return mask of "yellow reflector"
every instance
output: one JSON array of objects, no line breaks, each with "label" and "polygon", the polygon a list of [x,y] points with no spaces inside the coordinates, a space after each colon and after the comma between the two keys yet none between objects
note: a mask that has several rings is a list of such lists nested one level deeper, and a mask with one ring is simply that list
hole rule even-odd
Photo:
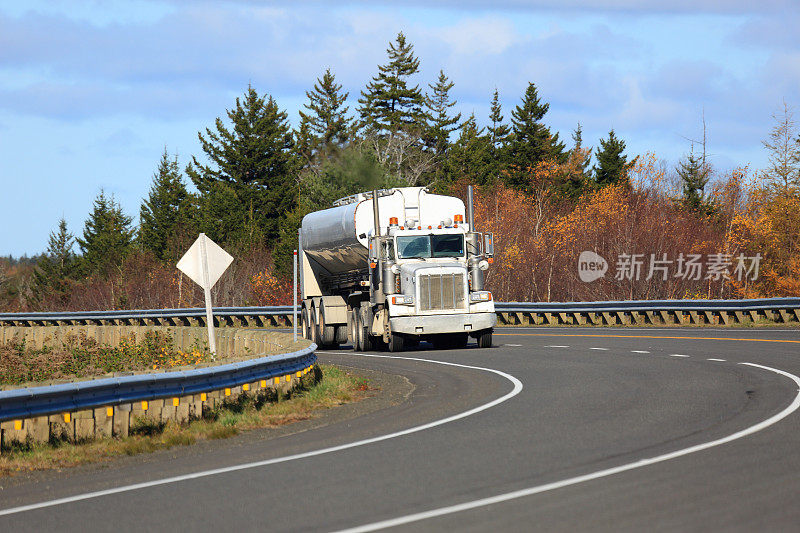
[{"label": "yellow reflector", "polygon": [[113,417],[113,413],[114,413],[113,407],[107,407],[106,412],[108,418],[109,418]]},{"label": "yellow reflector", "polygon": [[201,401],[203,402],[207,401],[207,394],[205,393],[201,393]]},{"label": "yellow reflector", "polygon": [[260,382],[260,386],[263,388],[265,388],[267,385],[267,381],[265,380],[261,380]]},{"label": "yellow reflector", "polygon": [[71,419],[71,417],[70,413],[64,413],[63,417],[65,423],[70,423]]},{"label": "yellow reflector", "polygon": [[17,430],[21,430],[22,428],[22,420],[15,420],[14,423],[14,429]]},{"label": "yellow reflector", "polygon": [[249,391],[250,387],[250,385],[248,384],[243,384],[242,387],[243,391]]},{"label": "yellow reflector", "polygon": [[141,405],[143,411],[147,411],[148,409],[148,403],[147,401],[143,401],[142,400]]},{"label": "yellow reflector", "polygon": [[226,388],[225,391],[225,396],[230,396],[231,394],[231,390],[230,388]]},{"label": "yellow reflector", "polygon": [[290,382],[291,378],[290,374],[285,376],[285,381],[288,382]]},{"label": "yellow reflector", "polygon": [[281,383],[280,382],[280,377],[275,377],[274,379],[274,383],[277,384]]},{"label": "yellow reflector", "polygon": [[179,406],[179,398],[175,397],[174,399],[173,397],[173,406]]}]

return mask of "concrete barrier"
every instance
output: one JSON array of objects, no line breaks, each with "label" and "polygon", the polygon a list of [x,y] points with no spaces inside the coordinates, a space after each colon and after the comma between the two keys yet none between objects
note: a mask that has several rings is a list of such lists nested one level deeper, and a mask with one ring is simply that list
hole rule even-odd
[{"label": "concrete barrier", "polygon": [[[202,416],[204,410],[214,409],[225,403],[238,401],[240,396],[284,393],[298,384],[303,377],[313,371],[313,365],[308,365],[301,370],[236,386],[210,390],[197,394],[132,402],[125,402],[96,408],[0,422],[0,451],[14,442],[50,442],[63,439],[74,442],[100,437],[127,437],[135,424],[164,422],[171,420],[180,423]],[[186,351],[207,344],[207,328],[196,327],[121,326],[86,326],[0,327],[0,343],[23,340],[37,349],[63,342],[68,336],[84,334],[103,344],[116,346],[122,338],[141,340],[147,331],[159,331],[171,334],[174,349]],[[218,354],[216,363],[199,365],[203,367],[289,352],[308,347],[310,342],[300,338],[295,344],[291,334],[272,331],[249,330],[241,328],[228,328],[218,333]],[[52,384],[52,382],[10,386],[5,384],[1,389],[17,389]]]}]

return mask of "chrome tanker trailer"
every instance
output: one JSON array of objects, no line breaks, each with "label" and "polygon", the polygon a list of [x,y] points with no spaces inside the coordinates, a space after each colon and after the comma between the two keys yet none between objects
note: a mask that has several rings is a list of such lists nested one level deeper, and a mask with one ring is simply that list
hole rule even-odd
[{"label": "chrome tanker trailer", "polygon": [[393,352],[426,340],[438,347],[465,346],[472,335],[480,347],[490,347],[496,318],[492,294],[484,289],[483,274],[493,257],[493,236],[474,231],[471,187],[466,214],[464,203],[458,198],[431,194],[422,186],[366,192],[337,200],[332,208],[307,214],[302,221],[299,248],[303,335],[324,348],[351,341],[355,350],[371,350],[383,343]]}]

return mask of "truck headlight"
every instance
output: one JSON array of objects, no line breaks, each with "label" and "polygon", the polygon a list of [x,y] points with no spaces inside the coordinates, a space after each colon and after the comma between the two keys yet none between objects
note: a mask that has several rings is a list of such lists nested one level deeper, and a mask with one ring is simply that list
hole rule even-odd
[{"label": "truck headlight", "polygon": [[478,291],[470,294],[470,302],[477,302],[490,301],[492,300],[492,296],[491,292],[487,291]]},{"label": "truck headlight", "polygon": [[411,296],[392,296],[391,299],[393,305],[414,305],[414,298]]}]

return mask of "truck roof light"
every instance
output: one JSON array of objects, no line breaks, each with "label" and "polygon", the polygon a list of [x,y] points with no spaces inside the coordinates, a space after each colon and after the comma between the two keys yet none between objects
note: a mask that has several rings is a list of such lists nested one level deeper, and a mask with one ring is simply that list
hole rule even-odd
[{"label": "truck roof light", "polygon": [[390,226],[397,226],[398,224],[398,218],[396,217],[390,217],[389,222]]},{"label": "truck roof light", "polygon": [[420,226],[418,226],[417,229],[420,230],[423,228]]},{"label": "truck roof light", "polygon": [[457,215],[454,215],[454,221],[457,223],[463,223],[463,215],[459,214],[455,214]]},{"label": "truck roof light", "polygon": [[401,227],[398,229],[403,230],[405,229],[404,226],[399,226]]},{"label": "truck roof light", "polygon": [[427,229],[430,230],[432,229],[432,227],[430,224]]},{"label": "truck roof light", "polygon": [[442,229],[442,225],[440,225],[442,224],[438,225],[438,229]]},{"label": "truck roof light", "polygon": [[370,267],[372,268],[376,268],[377,264],[378,263],[372,262],[370,262]]}]

